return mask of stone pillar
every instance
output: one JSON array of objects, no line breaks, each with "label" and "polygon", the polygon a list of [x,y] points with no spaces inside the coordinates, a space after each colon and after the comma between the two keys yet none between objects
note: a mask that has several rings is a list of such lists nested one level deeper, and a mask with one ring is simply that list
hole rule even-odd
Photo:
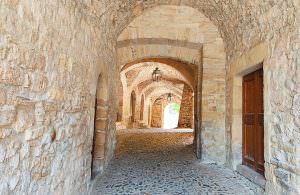
[{"label": "stone pillar", "polygon": [[123,119],[123,86],[121,81],[119,79],[118,84],[119,82],[118,89],[118,107],[117,118],[117,122],[121,122]]},{"label": "stone pillar", "polygon": [[94,145],[93,150],[93,175],[98,174],[96,173],[102,172],[104,165],[105,151],[106,133],[105,128],[106,130],[107,116],[107,104],[105,100],[101,99],[97,99],[96,102],[95,124],[95,126]]},{"label": "stone pillar", "polygon": [[178,127],[181,128],[192,128],[193,118],[193,92],[191,88],[187,85],[184,85],[184,86],[181,103],[179,116]]},{"label": "stone pillar", "polygon": [[[194,131],[195,135],[194,138],[194,142],[196,149],[196,155],[198,159],[201,159],[202,157],[202,146],[201,135],[202,115],[202,92],[203,72],[203,61],[201,61],[199,67],[198,65],[197,72],[195,78],[196,88],[195,86],[194,101]],[[201,56],[203,56],[203,48],[201,51]]]},{"label": "stone pillar", "polygon": [[144,94],[143,96],[142,94],[141,99],[140,106],[141,104],[140,109],[140,121],[143,121],[144,117],[144,105],[145,107],[144,102]]}]

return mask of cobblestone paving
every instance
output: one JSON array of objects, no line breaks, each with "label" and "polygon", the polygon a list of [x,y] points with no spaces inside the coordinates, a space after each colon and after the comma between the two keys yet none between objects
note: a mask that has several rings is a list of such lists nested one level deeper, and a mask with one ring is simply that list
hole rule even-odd
[{"label": "cobblestone paving", "polygon": [[231,170],[215,165],[201,164],[195,157],[192,146],[193,134],[179,131],[172,133],[169,131],[163,131],[156,130],[152,132],[148,130],[131,130],[129,131],[123,130],[118,132],[118,145],[115,157],[106,171],[96,182],[94,190],[92,194],[106,195],[115,194],[157,195],[161,194],[166,195],[189,194],[218,195],[232,194],[241,195],[260,194],[259,189],[246,179]]}]

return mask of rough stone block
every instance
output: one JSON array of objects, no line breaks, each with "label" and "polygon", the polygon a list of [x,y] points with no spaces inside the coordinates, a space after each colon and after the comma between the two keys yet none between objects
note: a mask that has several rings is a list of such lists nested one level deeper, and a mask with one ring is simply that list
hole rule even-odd
[{"label": "rough stone block", "polygon": [[7,128],[2,128],[0,132],[0,139],[3,139],[11,135],[12,135],[13,129]]},{"label": "rough stone block", "polygon": [[15,189],[19,182],[20,178],[20,172],[18,172],[18,173],[14,175],[14,176],[10,178],[9,184],[9,188],[11,191]]},{"label": "rough stone block", "polygon": [[23,80],[24,74],[23,76],[20,70],[20,69],[14,67],[10,67],[6,68],[0,67],[0,83],[12,85],[16,86],[20,86],[23,84]]},{"label": "rough stone block", "polygon": [[0,105],[4,105],[6,102],[6,90],[2,89],[1,88],[0,95]]},{"label": "rough stone block", "polygon": [[4,107],[0,107],[0,127],[3,126],[11,125],[15,120],[16,116],[16,108],[13,106],[2,106]]},{"label": "rough stone block", "polygon": [[99,144],[96,144],[94,150],[94,157],[93,155],[94,159],[103,159],[104,157],[105,150],[105,146],[103,144],[97,145]]},{"label": "rough stone block", "polygon": [[105,130],[106,126],[106,119],[101,120],[103,119],[99,119],[95,121],[95,128],[98,130]]},{"label": "rough stone block", "polygon": [[28,141],[37,139],[42,137],[44,133],[45,131],[46,133],[46,128],[44,127],[33,127],[25,131],[25,140]]},{"label": "rough stone block", "polygon": [[48,79],[44,74],[40,73],[35,73],[32,77],[32,82],[31,89],[35,92],[43,92],[47,89],[48,85]]},{"label": "rough stone block", "polygon": [[30,110],[19,110],[17,116],[17,122],[15,126],[15,130],[18,132],[23,132],[24,130],[29,128],[33,126],[34,122],[34,115],[32,111]]},{"label": "rough stone block", "polygon": [[5,149],[4,145],[0,145],[0,162],[1,164],[4,160],[6,155],[6,147]]},{"label": "rough stone block", "polygon": [[298,94],[294,96],[293,103],[292,112],[294,116],[299,117],[300,117],[300,94]]},{"label": "rough stone block", "polygon": [[45,109],[43,103],[44,102],[40,102],[36,104],[35,107],[35,121],[39,124],[43,124],[43,123],[45,120]]},{"label": "rough stone block", "polygon": [[29,144],[25,143],[24,143],[21,148],[20,153],[20,159],[23,160],[25,160],[23,159],[29,156],[30,148]]},{"label": "rough stone block", "polygon": [[0,60],[4,60],[7,56],[7,53],[8,49],[3,47],[4,48],[0,48]]},{"label": "rough stone block", "polygon": [[100,145],[105,143],[106,135],[106,133],[102,131],[96,131],[95,137],[96,135],[95,140],[95,144],[99,144],[97,145],[101,144]]},{"label": "rough stone block", "polygon": [[84,100],[83,102],[81,97],[77,95],[73,95],[72,97],[73,97],[71,101],[68,102],[68,104],[66,104],[66,110],[68,113],[72,113],[79,112],[83,111],[85,107]]},{"label": "rough stone block", "polygon": [[35,102],[29,98],[20,96],[17,96],[16,99],[16,104],[24,106],[34,106]]},{"label": "rough stone block", "polygon": [[9,142],[8,146],[7,147],[7,151],[6,158],[11,158],[17,155],[17,153],[20,148],[20,142],[19,142],[16,140]]},{"label": "rough stone block", "polygon": [[34,69],[43,70],[46,64],[46,60],[45,56],[34,53],[31,53],[28,60],[28,67],[32,69]]},{"label": "rough stone block", "polygon": [[96,118],[106,118],[107,116],[107,110],[104,108],[97,108],[96,113]]},{"label": "rough stone block", "polygon": [[285,182],[289,182],[289,172],[281,168],[278,168],[274,170],[274,173],[276,177]]}]

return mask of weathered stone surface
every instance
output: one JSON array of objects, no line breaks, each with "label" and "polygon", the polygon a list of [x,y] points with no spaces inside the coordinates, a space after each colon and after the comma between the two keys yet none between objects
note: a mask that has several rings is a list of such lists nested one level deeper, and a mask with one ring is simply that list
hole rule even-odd
[{"label": "weathered stone surface", "polygon": [[6,58],[7,54],[7,48],[0,48],[0,59],[3,60]]},{"label": "weathered stone surface", "polygon": [[9,194],[9,190],[8,185],[7,183],[1,183],[0,186],[0,190],[4,195],[8,195]]},{"label": "weathered stone surface", "polygon": [[33,126],[34,124],[34,114],[32,110],[19,110],[17,114],[17,118],[16,120],[17,122],[15,126],[16,132],[23,132],[27,129]]},{"label": "weathered stone surface", "polygon": [[20,178],[20,174],[18,171],[18,174],[12,177],[11,178],[9,182],[9,189],[12,191],[15,189],[18,184]]},{"label": "weathered stone surface", "polygon": [[0,105],[4,105],[6,102],[6,91],[5,90],[1,90],[0,93]]},{"label": "weathered stone surface", "polygon": [[31,81],[32,83],[32,90],[35,92],[45,92],[46,88],[47,90],[48,84],[48,80],[46,76],[44,74],[40,73],[37,73],[33,74]]},{"label": "weathered stone surface", "polygon": [[0,134],[0,138],[3,139],[11,135],[13,131],[13,129],[7,128],[2,128]]},{"label": "weathered stone surface", "polygon": [[44,127],[32,127],[34,128],[27,129],[25,132],[25,140],[28,141],[35,140],[42,137],[45,132],[46,132],[46,128]]},{"label": "weathered stone surface", "polygon": [[40,103],[35,104],[35,121],[38,125],[42,125],[44,123],[45,119],[45,110],[42,102],[38,102]]},{"label": "weathered stone surface", "polygon": [[0,108],[0,127],[6,126],[11,124],[15,121],[16,115],[16,108],[13,106],[3,106],[1,107]]},{"label": "weathered stone surface", "polygon": [[0,145],[0,162],[2,163],[4,161],[6,153],[6,148],[3,147],[5,146]]},{"label": "weathered stone surface", "polygon": [[293,101],[292,112],[295,117],[299,117],[300,119],[300,94],[296,94],[294,97]]},{"label": "weathered stone surface", "polygon": [[24,53],[24,58],[25,62],[24,67],[28,69],[35,70],[44,70],[46,63],[46,57],[42,55],[37,53],[36,51],[31,51],[33,52]]},{"label": "weathered stone surface", "polygon": [[23,84],[23,76],[20,69],[14,67],[10,67],[6,68],[0,67],[0,83],[13,85],[15,86],[19,86]]},{"label": "weathered stone surface", "polygon": [[185,85],[183,91],[181,103],[179,116],[178,127],[181,128],[192,128],[193,126],[193,92],[191,88],[189,86]]}]

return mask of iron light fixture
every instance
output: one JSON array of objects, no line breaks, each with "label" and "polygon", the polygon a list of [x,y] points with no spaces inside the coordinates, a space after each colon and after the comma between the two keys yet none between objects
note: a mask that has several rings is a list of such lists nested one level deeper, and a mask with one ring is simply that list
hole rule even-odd
[{"label": "iron light fixture", "polygon": [[167,101],[170,102],[171,102],[172,98],[172,96],[170,92],[167,97]]},{"label": "iron light fixture", "polygon": [[152,74],[152,80],[155,82],[159,82],[161,80],[162,76],[161,69],[160,71],[158,67],[156,67]]}]

